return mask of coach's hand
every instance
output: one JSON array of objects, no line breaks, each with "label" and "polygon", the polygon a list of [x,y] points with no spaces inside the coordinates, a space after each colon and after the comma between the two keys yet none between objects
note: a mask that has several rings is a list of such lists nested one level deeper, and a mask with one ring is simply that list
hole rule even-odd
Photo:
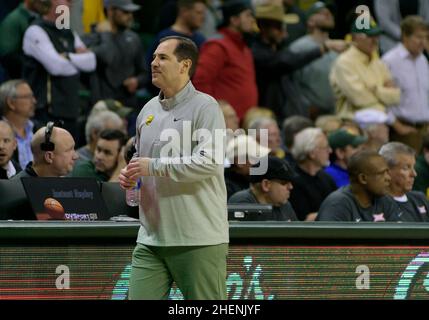
[{"label": "coach's hand", "polygon": [[139,177],[144,176],[149,176],[149,165],[151,160],[152,159],[148,158],[136,157],[138,158],[133,158],[129,163],[126,168],[127,170],[128,178],[136,181]]},{"label": "coach's hand", "polygon": [[120,169],[120,173],[118,177],[119,185],[120,183],[121,188],[125,189],[129,189],[133,188],[136,184],[136,180],[133,180],[129,178],[129,172],[128,174],[127,169],[126,167],[121,170]]}]

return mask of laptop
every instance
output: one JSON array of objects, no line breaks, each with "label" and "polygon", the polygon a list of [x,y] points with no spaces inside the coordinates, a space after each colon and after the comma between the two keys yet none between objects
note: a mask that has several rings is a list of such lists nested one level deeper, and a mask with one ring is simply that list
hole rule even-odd
[{"label": "laptop", "polygon": [[79,221],[90,221],[109,220],[109,215],[106,206],[102,198],[97,181],[93,178],[55,177],[51,177],[47,178],[43,177],[27,177],[21,179],[26,194],[33,210],[38,220],[56,220]]},{"label": "laptop", "polygon": [[260,204],[252,204],[243,203],[239,204],[228,204],[228,221],[267,221],[272,220],[272,205]]}]

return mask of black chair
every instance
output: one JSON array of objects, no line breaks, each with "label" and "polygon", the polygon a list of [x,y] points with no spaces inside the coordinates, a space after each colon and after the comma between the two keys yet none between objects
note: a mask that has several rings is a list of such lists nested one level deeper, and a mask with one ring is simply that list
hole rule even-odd
[{"label": "black chair", "polygon": [[131,207],[126,204],[126,198],[125,191],[120,187],[119,183],[115,182],[101,182],[101,193],[103,199],[106,204],[109,216],[112,217],[121,215],[125,215],[137,219],[139,218],[139,207]]},{"label": "black chair", "polygon": [[36,217],[33,211],[30,203],[27,198],[25,191],[21,182],[19,179],[13,179],[11,180],[0,180],[0,220],[36,220]]}]

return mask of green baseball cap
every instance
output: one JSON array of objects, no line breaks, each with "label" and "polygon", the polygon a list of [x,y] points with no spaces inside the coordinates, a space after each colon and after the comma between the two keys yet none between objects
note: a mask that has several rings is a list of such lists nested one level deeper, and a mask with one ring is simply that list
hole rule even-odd
[{"label": "green baseball cap", "polygon": [[363,136],[359,136],[352,134],[347,131],[343,129],[339,129],[339,130],[334,131],[328,135],[328,140],[329,144],[332,149],[343,148],[344,148],[349,145],[356,147],[366,142],[367,138]]},{"label": "green baseball cap", "polygon": [[362,23],[357,19],[353,21],[351,28],[351,33],[360,33],[365,34],[371,37],[373,36],[377,36],[383,33],[383,31],[372,18],[369,24],[370,25],[362,25]]},{"label": "green baseball cap", "polygon": [[317,1],[308,9],[306,13],[307,19],[313,15],[317,13],[321,10],[328,7],[325,3],[321,1]]}]

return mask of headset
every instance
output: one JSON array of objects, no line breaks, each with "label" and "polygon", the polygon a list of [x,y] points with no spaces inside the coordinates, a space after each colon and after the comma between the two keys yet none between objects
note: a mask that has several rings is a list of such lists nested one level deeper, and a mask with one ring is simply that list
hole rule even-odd
[{"label": "headset", "polygon": [[55,144],[52,142],[50,140],[53,130],[55,123],[52,121],[51,121],[47,123],[45,131],[45,141],[40,144],[40,147],[42,151],[54,151],[55,149]]}]

